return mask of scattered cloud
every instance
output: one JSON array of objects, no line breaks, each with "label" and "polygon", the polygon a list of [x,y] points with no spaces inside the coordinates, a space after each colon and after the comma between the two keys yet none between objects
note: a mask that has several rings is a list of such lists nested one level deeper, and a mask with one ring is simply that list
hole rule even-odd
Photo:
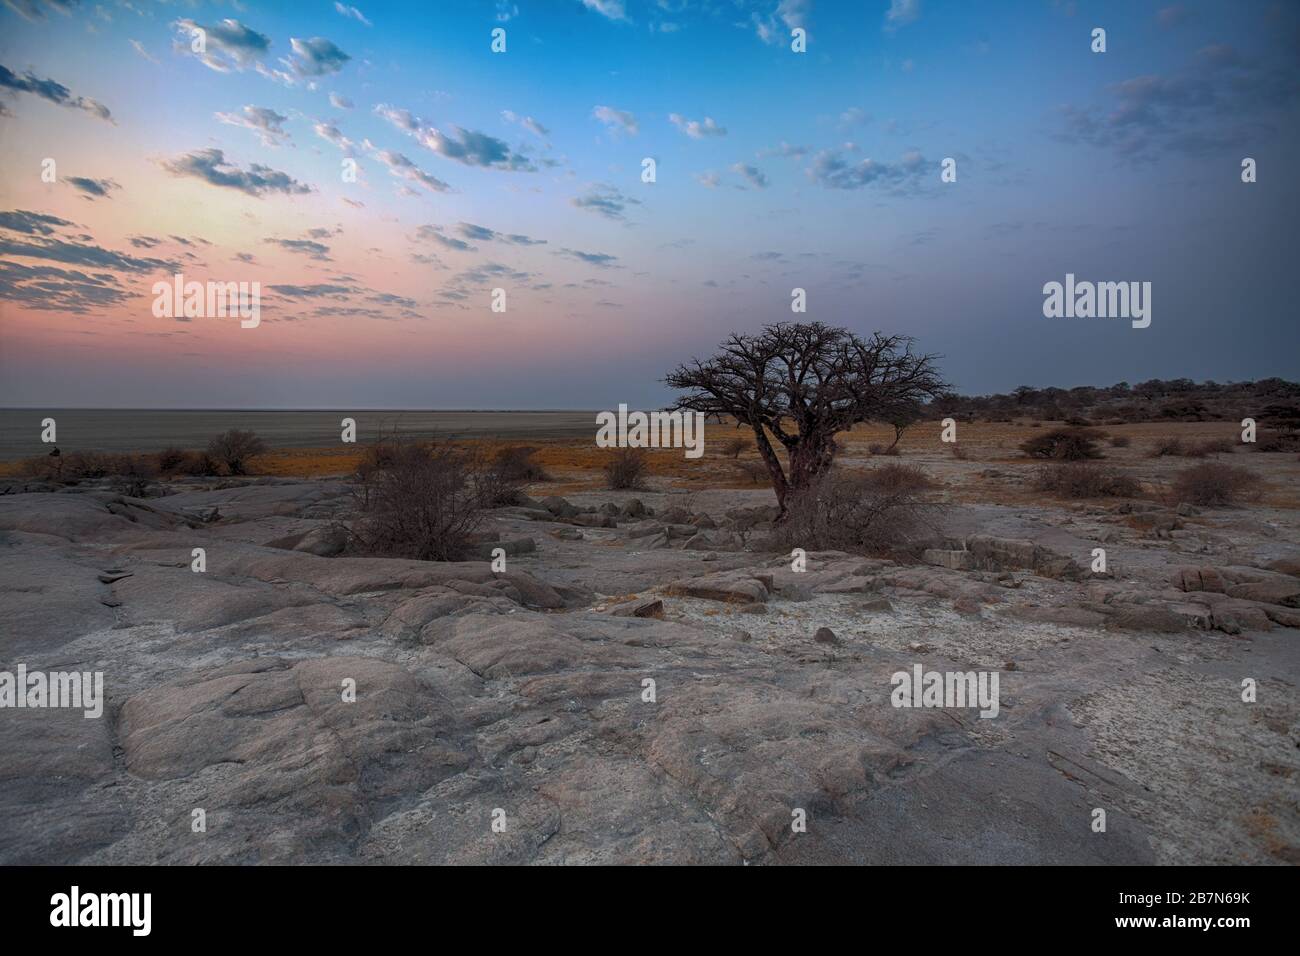
[{"label": "scattered cloud", "polygon": [[257,133],[264,146],[275,146],[289,140],[289,135],[282,125],[289,118],[269,108],[250,105],[245,105],[242,109],[242,115],[219,112],[213,115],[223,123],[249,129]]},{"label": "scattered cloud", "polygon": [[144,47],[141,41],[137,39],[129,39],[130,44],[137,54],[149,62],[156,65],[160,65],[159,61],[148,52]]},{"label": "scattered cloud", "polygon": [[448,192],[452,189],[447,183],[424,171],[405,155],[397,152],[385,150],[373,150],[371,155],[388,168],[392,175],[420,184],[432,192]]},{"label": "scattered cloud", "polygon": [[627,21],[623,0],[581,0],[584,7],[600,14],[611,20],[618,21]]},{"label": "scattered cloud", "polygon": [[221,149],[208,148],[194,151],[162,162],[162,168],[175,176],[196,178],[215,186],[235,189],[259,198],[271,193],[292,194],[305,194],[313,191],[312,187],[299,182],[288,175],[261,164],[253,163],[245,170],[239,169],[235,164],[227,162]]},{"label": "scattered cloud", "polygon": [[719,126],[710,116],[701,121],[688,120],[679,114],[673,113],[667,118],[681,131],[693,139],[700,139],[710,136],[725,136],[727,132],[726,128]]},{"label": "scattered cloud", "polygon": [[179,33],[174,45],[177,51],[190,53],[210,68],[218,72],[241,71],[256,66],[269,51],[271,38],[242,24],[238,20],[227,18],[214,25],[205,26],[191,19],[182,18],[174,22],[172,27]]},{"label": "scattered cloud", "polygon": [[565,248],[561,248],[554,254],[574,259],[601,268],[610,268],[617,261],[617,257],[609,254],[586,252]]},{"label": "scattered cloud", "polygon": [[765,189],[769,184],[768,177],[760,170],[755,166],[743,163],[736,163],[731,167],[732,171],[740,175],[744,178],[753,186],[758,189]]},{"label": "scattered cloud", "polygon": [[614,133],[622,132],[631,135],[636,135],[639,131],[639,123],[631,112],[625,111],[602,105],[598,105],[593,108],[592,115]]},{"label": "scattered cloud", "polygon": [[546,244],[546,240],[537,240],[521,234],[505,234],[479,225],[463,222],[458,223],[456,228],[459,233],[467,239],[475,241],[498,241],[510,244],[526,246]]},{"label": "scattered cloud", "polygon": [[69,108],[83,110],[112,124],[113,120],[109,109],[93,99],[80,96],[73,96],[67,87],[51,79],[40,79],[29,70],[20,77],[4,66],[0,64],[0,90],[29,93],[57,105]]},{"label": "scattered cloud", "polygon": [[400,130],[414,137],[421,145],[444,158],[470,166],[515,171],[536,172],[536,166],[525,156],[512,150],[506,142],[484,133],[455,126],[450,127],[453,135],[448,135],[406,110],[379,103],[374,109],[374,113],[385,119]]},{"label": "scattered cloud", "polygon": [[91,200],[102,198],[109,198],[109,190],[120,188],[119,184],[110,179],[97,179],[85,177],[65,177],[64,181],[82,193],[84,198]]},{"label": "scattered cloud", "polygon": [[793,29],[798,28],[807,29],[807,18],[811,5],[811,0],[780,0],[773,11],[766,15],[755,12],[751,14],[751,21],[760,40],[768,44],[779,44],[789,40]]},{"label": "scattered cloud", "polygon": [[925,162],[920,153],[915,151],[908,152],[896,163],[879,162],[869,157],[854,161],[849,154],[857,152],[857,147],[847,143],[846,146],[819,151],[806,171],[810,180],[827,188],[853,190],[876,184],[898,187],[915,180],[921,175]]},{"label": "scattered cloud", "polygon": [[309,39],[291,38],[290,42],[294,58],[285,62],[300,76],[322,76],[338,72],[351,58],[331,41],[322,37],[314,37]]},{"label": "scattered cloud", "polygon": [[639,205],[641,201],[627,196],[614,186],[607,184],[599,184],[592,186],[584,196],[571,198],[570,202],[574,207],[596,213],[608,219],[621,221],[625,219],[624,211],[628,205]]},{"label": "scattered cloud", "polygon": [[500,114],[507,122],[516,123],[543,140],[549,136],[550,131],[531,116],[520,116],[509,110],[505,110]]},{"label": "scattered cloud", "polygon": [[916,21],[920,15],[920,0],[891,0],[889,8],[885,15],[885,27],[889,30],[894,30]]},{"label": "scattered cloud", "polygon": [[334,7],[339,14],[347,18],[354,19],[368,27],[373,26],[373,23],[366,18],[359,9],[354,6],[349,6],[339,2],[335,2]]},{"label": "scattered cloud", "polygon": [[329,257],[330,246],[312,239],[284,239],[268,238],[263,240],[266,243],[276,245],[289,252],[304,255],[316,261],[334,261]]},{"label": "scattered cloud", "polygon": [[332,91],[329,96],[329,101],[334,108],[343,109],[352,109],[354,105],[353,101],[349,98],[341,94]]}]

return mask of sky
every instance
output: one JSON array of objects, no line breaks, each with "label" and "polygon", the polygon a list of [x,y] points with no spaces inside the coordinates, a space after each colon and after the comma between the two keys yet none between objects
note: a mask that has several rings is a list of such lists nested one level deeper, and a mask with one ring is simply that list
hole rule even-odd
[{"label": "sky", "polygon": [[[790,320],[909,335],[963,394],[1181,377],[1227,381],[1300,375],[1294,282],[1300,101],[1300,4],[1294,2],[859,0],[497,0],[395,3],[0,0],[0,406],[211,408],[655,408],[671,398],[660,379],[681,361],[706,356],[730,334]],[[1125,319],[1045,318],[1042,287],[1071,273],[1081,280],[1151,282],[1151,326],[1137,330]],[[179,273],[189,282],[259,282],[261,323],[250,329],[233,316],[155,317],[153,284]],[[793,289],[805,289],[806,313],[791,312]],[[1256,182],[1241,182],[1245,157],[1255,160]],[[1106,52],[1093,52],[1095,28],[1105,29]],[[493,311],[493,289],[504,290],[505,312]]]}]

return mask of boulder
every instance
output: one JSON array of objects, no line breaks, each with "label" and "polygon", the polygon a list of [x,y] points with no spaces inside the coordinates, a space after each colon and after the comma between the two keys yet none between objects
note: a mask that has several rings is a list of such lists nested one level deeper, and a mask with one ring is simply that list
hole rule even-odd
[{"label": "boulder", "polygon": [[698,598],[736,604],[762,604],[768,600],[768,590],[763,583],[744,572],[730,571],[711,574],[691,579],[681,580],[668,585],[665,594]]},{"label": "boulder", "polygon": [[947,568],[951,570],[973,570],[976,566],[975,557],[972,552],[964,550],[949,550],[927,549],[923,552],[922,559],[926,564]]},{"label": "boulder", "polygon": [[562,497],[552,495],[541,500],[540,505],[554,516],[569,519],[579,514],[579,509]]},{"label": "boulder", "polygon": [[831,628],[823,626],[817,629],[814,635],[814,641],[817,643],[831,645],[838,645],[842,643],[835,634]]},{"label": "boulder", "polygon": [[1200,567],[1184,567],[1176,569],[1171,576],[1171,581],[1177,589],[1187,592],[1197,591],[1225,593],[1227,585],[1219,571],[1213,567],[1204,566]]},{"label": "boulder", "polygon": [[1235,584],[1228,587],[1226,593],[1231,597],[1300,609],[1300,578],[1280,577],[1273,579],[1249,583]]},{"label": "boulder", "polygon": [[646,599],[633,601],[618,605],[608,612],[614,615],[622,617],[653,618],[662,620],[664,616],[664,606],[661,599]]}]

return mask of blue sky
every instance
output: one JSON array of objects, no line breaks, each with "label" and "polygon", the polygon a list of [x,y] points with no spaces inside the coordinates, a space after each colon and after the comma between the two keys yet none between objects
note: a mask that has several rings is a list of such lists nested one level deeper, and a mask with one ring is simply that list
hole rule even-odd
[{"label": "blue sky", "polygon": [[[1288,277],[1297,188],[1287,163],[1300,131],[1300,5],[1274,2],[916,2],[573,0],[411,3],[78,3],[8,0],[0,10],[0,158],[14,173],[0,187],[0,208],[56,217],[52,233],[10,231],[0,292],[0,403],[468,407],[611,407],[662,402],[666,369],[735,332],[790,318],[790,289],[807,289],[810,320],[914,335],[963,392],[1184,376],[1223,380],[1297,374],[1297,340]],[[151,318],[149,286],[176,264],[198,279],[259,280],[269,290],[261,329]],[[1041,286],[1070,273],[1096,280],[1153,282],[1153,323],[1141,331],[1119,321],[1044,319]],[[89,284],[66,271],[89,260],[105,264],[107,278]],[[189,28],[210,31],[205,57],[190,52]],[[42,158],[59,159],[60,183],[39,180]],[[504,317],[487,307],[495,286],[511,296]],[[1242,157],[1258,160],[1259,182],[1240,182]],[[791,28],[807,30],[807,53],[790,51]],[[356,159],[360,182],[341,182],[340,162]],[[944,157],[957,159],[957,183],[939,181]],[[1092,28],[1107,30],[1107,52],[1090,52]],[[640,181],[643,158],[657,160],[657,182]],[[506,53],[490,51],[494,28],[506,30]],[[65,269],[48,280],[16,266]]]}]

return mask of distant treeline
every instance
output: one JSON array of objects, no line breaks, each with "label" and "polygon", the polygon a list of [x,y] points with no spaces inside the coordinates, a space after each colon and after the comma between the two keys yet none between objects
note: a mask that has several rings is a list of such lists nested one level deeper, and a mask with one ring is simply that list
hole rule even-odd
[{"label": "distant treeline", "polygon": [[1274,378],[1238,383],[1197,382],[1184,378],[1169,380],[1154,379],[1134,385],[1124,382],[1107,387],[1043,388],[1020,386],[1010,393],[979,396],[948,395],[929,404],[924,411],[927,418],[951,417],[969,420],[1029,420],[1108,424],[1150,421],[1199,421],[1240,420],[1248,416],[1269,424],[1300,418],[1300,383]]}]

